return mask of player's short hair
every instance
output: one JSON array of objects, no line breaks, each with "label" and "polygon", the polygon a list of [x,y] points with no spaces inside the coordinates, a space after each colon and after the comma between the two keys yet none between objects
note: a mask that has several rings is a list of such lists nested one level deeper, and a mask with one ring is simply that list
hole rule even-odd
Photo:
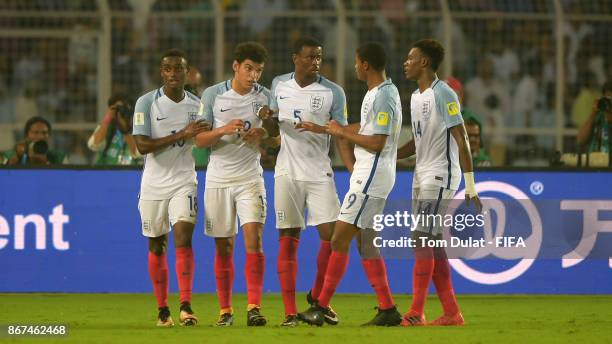
[{"label": "player's short hair", "polygon": [[612,91],[612,81],[607,81],[603,84],[602,89],[602,94],[604,94],[608,91]]},{"label": "player's short hair", "polygon": [[25,124],[24,131],[24,136],[27,136],[32,126],[37,123],[42,123],[47,126],[48,129],[50,134],[52,128],[50,122],[44,118],[39,116],[35,116],[27,120]]},{"label": "player's short hair", "polygon": [[295,42],[293,52],[295,54],[299,54],[301,51],[303,47],[322,47],[322,44],[318,40],[313,37],[309,36],[302,36]]},{"label": "player's short hair", "polygon": [[237,45],[234,50],[234,60],[241,64],[245,59],[249,59],[257,63],[265,63],[268,57],[268,53],[265,47],[261,44],[257,42],[250,41],[248,42],[244,42]]},{"label": "player's short hair", "polygon": [[186,62],[189,67],[189,61],[185,52],[179,49],[175,48],[171,49],[170,49],[163,53],[160,59],[160,63],[164,58],[169,57],[178,57],[183,58]]},{"label": "player's short hair", "polygon": [[434,72],[438,69],[444,57],[445,51],[441,44],[437,41],[433,39],[423,39],[414,43],[413,46],[414,48],[418,48],[423,54],[429,58],[431,67]]},{"label": "player's short hair", "polygon": [[381,71],[385,70],[387,57],[384,47],[379,43],[373,42],[369,42],[360,46],[357,50],[357,54],[362,62],[367,62],[371,66],[377,71]]}]

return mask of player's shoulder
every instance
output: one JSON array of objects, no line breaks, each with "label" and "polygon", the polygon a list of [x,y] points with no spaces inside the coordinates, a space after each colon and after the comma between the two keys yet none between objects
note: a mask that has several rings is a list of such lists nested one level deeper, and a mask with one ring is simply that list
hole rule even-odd
[{"label": "player's shoulder", "polygon": [[456,99],[457,97],[455,92],[447,83],[443,81],[438,79],[439,80],[434,81],[434,84],[432,84],[432,89],[436,98],[447,99]]},{"label": "player's shoulder", "polygon": [[339,85],[332,81],[322,76],[320,76],[318,83],[324,87],[329,89],[333,92],[340,92],[344,93],[344,89]]},{"label": "player's shoulder", "polygon": [[273,78],[272,84],[273,86],[281,82],[285,82],[290,80],[294,78],[294,73],[292,72],[290,73],[289,73],[278,75],[277,76]]},{"label": "player's shoulder", "polygon": [[162,96],[161,88],[153,90],[152,90],[140,96],[137,100],[136,104],[144,105],[146,104],[151,107],[151,104]]},{"label": "player's shoulder", "polygon": [[231,88],[231,84],[230,80],[226,80],[208,87],[203,91],[202,98],[207,97],[214,97],[222,94],[229,91]]},{"label": "player's shoulder", "polygon": [[192,102],[198,103],[199,105],[200,100],[196,95],[188,91],[185,91],[186,97]]},{"label": "player's shoulder", "polygon": [[378,99],[389,99],[395,101],[398,96],[399,98],[399,92],[396,86],[392,81],[391,79],[386,79],[381,85],[377,86],[377,90],[376,97]]},{"label": "player's shoulder", "polygon": [[253,94],[256,95],[262,95],[269,96],[270,94],[270,90],[264,86],[257,83],[253,85]]}]

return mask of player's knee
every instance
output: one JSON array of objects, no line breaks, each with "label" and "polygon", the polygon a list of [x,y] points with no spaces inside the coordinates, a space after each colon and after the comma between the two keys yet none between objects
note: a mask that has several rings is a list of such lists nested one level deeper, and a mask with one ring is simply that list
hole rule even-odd
[{"label": "player's knee", "polygon": [[228,256],[233,254],[233,240],[230,238],[216,238],[215,240],[216,250],[217,254],[223,256]]},{"label": "player's knee", "polygon": [[319,235],[320,239],[326,241],[330,241],[333,235],[334,223],[327,223],[318,226]]},{"label": "player's knee", "polygon": [[349,251],[350,243],[350,241],[347,242],[345,239],[340,236],[334,235],[331,240],[331,247],[333,251],[337,251],[345,253]]},{"label": "player's knee", "polygon": [[257,236],[245,243],[247,253],[262,253],[263,251],[262,239],[261,236]]},{"label": "player's knee", "polygon": [[378,248],[374,246],[371,242],[363,242],[360,239],[357,243],[360,256],[364,259],[372,259],[379,258],[380,256],[380,252]]},{"label": "player's knee", "polygon": [[166,254],[167,244],[165,240],[160,240],[157,238],[153,238],[149,240],[149,252],[153,253],[155,255],[160,256]]},{"label": "player's knee", "polygon": [[282,228],[284,229],[279,229],[279,235],[282,237],[290,237],[297,238],[299,239],[301,231],[301,229],[299,228]]},{"label": "player's knee", "polygon": [[175,233],[174,239],[175,243],[175,247],[179,248],[180,247],[191,247],[192,243],[192,235],[189,233]]}]

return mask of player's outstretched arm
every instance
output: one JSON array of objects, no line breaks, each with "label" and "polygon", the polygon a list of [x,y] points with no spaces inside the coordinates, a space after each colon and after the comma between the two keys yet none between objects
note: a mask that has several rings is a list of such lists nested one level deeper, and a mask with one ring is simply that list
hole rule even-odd
[{"label": "player's outstretched arm", "polygon": [[471,152],[470,149],[468,136],[463,123],[450,128],[450,131],[458,146],[459,158],[460,166],[464,174],[464,178],[466,187],[465,198],[468,206],[473,201],[479,213],[482,209],[482,205],[475,188],[474,176]]},{"label": "player's outstretched arm", "polygon": [[244,129],[244,122],[238,119],[234,119],[225,125],[206,132],[199,133],[195,138],[195,143],[197,147],[209,147],[213,145],[219,141],[219,139],[225,135],[231,135],[236,134],[240,131]]},{"label": "player's outstretched arm", "polygon": [[301,121],[295,125],[295,128],[299,130],[300,131],[307,131],[320,134],[327,134],[326,127],[307,121]]},{"label": "player's outstretched arm", "polygon": [[334,120],[328,122],[325,128],[327,133],[335,137],[343,138],[353,144],[361,146],[369,151],[377,153],[382,151],[385,145],[388,136],[383,134],[367,135],[361,135],[346,127],[342,126]]},{"label": "player's outstretched arm", "polygon": [[148,136],[142,135],[134,135],[134,137],[138,150],[142,155],[158,151],[167,147],[179,141],[190,139],[202,132],[209,131],[210,129],[210,124],[202,121],[190,123],[183,129],[173,134],[160,138],[154,139]]},{"label": "player's outstretched arm", "polygon": [[414,139],[408,142],[397,150],[397,159],[403,159],[408,158],[416,154],[416,148]]}]

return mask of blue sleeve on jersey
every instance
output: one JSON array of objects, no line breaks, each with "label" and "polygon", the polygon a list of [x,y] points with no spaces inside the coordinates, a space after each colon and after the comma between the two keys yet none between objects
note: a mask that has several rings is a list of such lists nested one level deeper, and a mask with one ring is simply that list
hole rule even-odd
[{"label": "blue sleeve on jersey", "polygon": [[395,114],[396,104],[396,99],[391,92],[394,89],[389,86],[381,88],[376,95],[373,104],[372,111],[374,115],[373,122],[373,133],[375,134],[390,135],[394,120],[397,114]]},{"label": "blue sleeve on jersey", "polygon": [[270,94],[269,99],[270,97],[269,107],[271,110],[278,111],[278,105],[276,97],[277,97],[276,92],[276,88],[280,80],[280,76],[279,78],[278,76],[273,79],[271,87]]},{"label": "blue sleeve on jersey", "polygon": [[213,110],[214,102],[218,92],[217,91],[218,86],[216,85],[207,88],[203,93],[200,102],[200,109],[198,115],[202,118],[208,123],[213,124]]},{"label": "blue sleeve on jersey", "polygon": [[135,107],[133,121],[133,130],[132,134],[135,135],[151,136],[151,121],[150,112],[154,99],[154,92],[151,92],[140,97],[137,101]]},{"label": "blue sleeve on jersey", "polygon": [[447,128],[451,128],[464,122],[461,113],[460,103],[456,94],[450,87],[442,83],[433,89],[438,113],[442,116]]},{"label": "blue sleeve on jersey", "polygon": [[331,118],[336,121],[340,124],[344,126],[348,125],[347,116],[348,118],[347,105],[346,98],[344,90],[339,86],[334,84],[331,88],[333,96],[333,100],[330,112],[331,114]]}]

